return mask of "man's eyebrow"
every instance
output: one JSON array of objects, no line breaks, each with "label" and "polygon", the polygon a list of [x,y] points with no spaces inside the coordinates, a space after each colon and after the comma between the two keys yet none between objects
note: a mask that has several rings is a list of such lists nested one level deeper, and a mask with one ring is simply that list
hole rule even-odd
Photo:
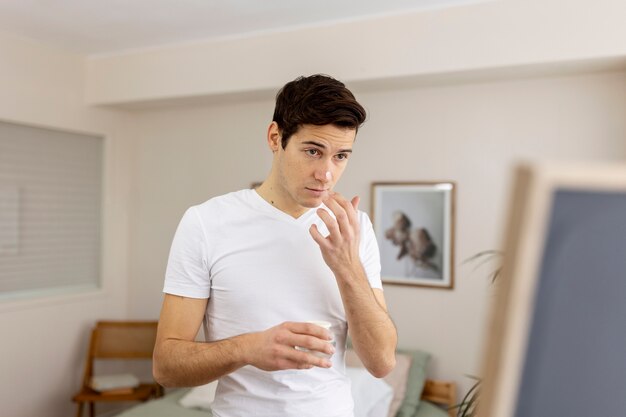
[{"label": "man's eyebrow", "polygon": [[312,141],[303,141],[302,144],[305,145],[313,145],[319,147],[323,149],[324,149],[327,147],[323,144],[318,142]]},{"label": "man's eyebrow", "polygon": [[[326,145],[323,144],[318,142],[312,141],[303,141],[302,144],[305,145],[313,145],[323,149],[327,149]],[[352,149],[348,149],[350,148],[346,149],[342,149],[337,153],[351,153],[353,152]]]}]

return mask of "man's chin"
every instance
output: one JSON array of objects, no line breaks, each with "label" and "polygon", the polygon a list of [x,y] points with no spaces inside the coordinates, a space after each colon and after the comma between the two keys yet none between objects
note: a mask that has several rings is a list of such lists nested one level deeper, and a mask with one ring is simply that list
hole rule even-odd
[{"label": "man's chin", "polygon": [[315,208],[320,206],[325,198],[326,198],[326,193],[323,194],[325,195],[319,196],[307,196],[306,198],[302,198],[299,202],[299,203],[302,207],[309,208]]},{"label": "man's chin", "polygon": [[319,207],[322,203],[323,198],[318,198],[316,199],[308,199],[305,201],[301,201],[300,204],[303,207],[308,209],[315,208]]}]

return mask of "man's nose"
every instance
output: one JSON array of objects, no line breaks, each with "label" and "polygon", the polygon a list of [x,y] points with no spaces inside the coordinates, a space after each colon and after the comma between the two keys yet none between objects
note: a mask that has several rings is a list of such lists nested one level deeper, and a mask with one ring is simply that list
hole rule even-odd
[{"label": "man's nose", "polygon": [[315,179],[323,183],[327,183],[331,181],[332,181],[333,177],[332,171],[327,167],[323,166],[325,167],[321,167],[315,171]]}]

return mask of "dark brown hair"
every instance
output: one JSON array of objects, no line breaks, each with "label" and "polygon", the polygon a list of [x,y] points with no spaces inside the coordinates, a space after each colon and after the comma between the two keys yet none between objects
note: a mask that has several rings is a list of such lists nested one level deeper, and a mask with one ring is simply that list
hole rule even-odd
[{"label": "dark brown hair", "polygon": [[366,111],[356,100],[351,91],[347,89],[343,83],[327,75],[318,74],[305,77],[300,77],[286,84],[278,93],[276,97],[276,104],[273,119],[277,124],[281,132],[283,149],[285,149],[290,137],[297,132],[300,126],[306,124],[321,126],[330,124],[341,127],[357,130],[366,118]]}]

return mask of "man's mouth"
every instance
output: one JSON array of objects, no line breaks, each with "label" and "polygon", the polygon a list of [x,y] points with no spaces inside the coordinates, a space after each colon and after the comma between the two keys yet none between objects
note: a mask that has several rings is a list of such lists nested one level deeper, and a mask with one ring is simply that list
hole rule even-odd
[{"label": "man's mouth", "polygon": [[316,195],[321,195],[328,191],[328,189],[321,189],[306,187],[307,190]]}]

